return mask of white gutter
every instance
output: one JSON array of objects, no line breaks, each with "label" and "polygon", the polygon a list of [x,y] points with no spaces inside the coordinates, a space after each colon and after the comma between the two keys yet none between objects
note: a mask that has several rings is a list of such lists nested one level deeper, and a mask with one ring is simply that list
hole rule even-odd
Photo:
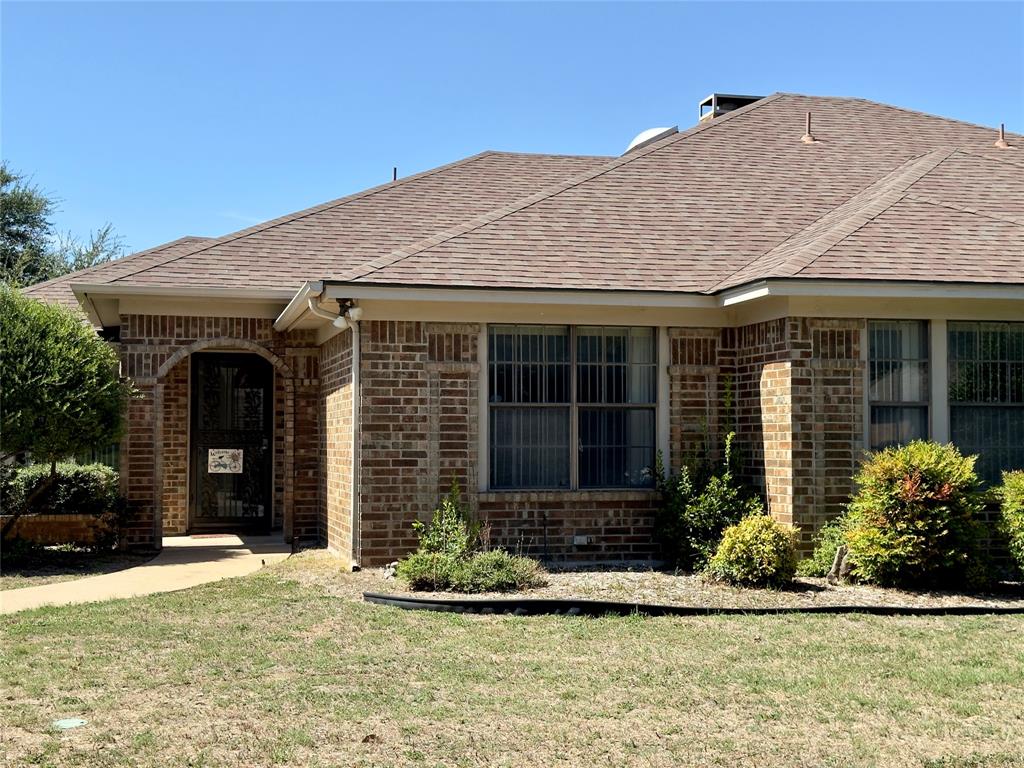
[{"label": "white gutter", "polygon": [[325,280],[324,298],[337,299],[365,299],[483,303],[492,304],[573,305],[587,306],[718,308],[717,297],[693,293],[611,290],[585,290],[509,289],[443,288],[410,287],[356,283],[334,283]]},{"label": "white gutter", "polygon": [[306,281],[292,297],[287,305],[274,322],[274,329],[281,332],[286,331],[305,314],[308,309],[308,299],[312,297],[317,298],[323,293],[324,286],[322,281]]},{"label": "white gutter", "polygon": [[769,296],[880,298],[987,299],[1024,300],[1024,285],[972,283],[852,280],[794,279],[772,279],[728,290],[716,296],[721,306],[726,307]]},{"label": "white gutter", "polygon": [[71,287],[74,294],[80,299],[85,296],[117,298],[124,296],[153,296],[183,298],[216,298],[228,301],[233,300],[251,302],[255,300],[286,301],[294,297],[296,291],[288,289],[265,289],[242,287],[197,287],[185,285],[175,286],[152,286],[130,285],[116,283],[83,283],[75,282]]}]

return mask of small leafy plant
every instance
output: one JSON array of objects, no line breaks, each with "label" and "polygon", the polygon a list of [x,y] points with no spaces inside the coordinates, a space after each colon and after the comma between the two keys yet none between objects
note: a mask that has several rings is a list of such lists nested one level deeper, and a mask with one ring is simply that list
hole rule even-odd
[{"label": "small leafy plant", "polygon": [[708,563],[707,571],[712,577],[736,586],[781,588],[789,584],[795,575],[797,566],[796,541],[797,530],[791,526],[782,524],[765,514],[753,514],[726,529],[717,550]]},{"label": "small leafy plant", "polygon": [[844,543],[844,519],[839,518],[824,525],[818,532],[814,541],[814,548],[812,554],[798,563],[797,571],[800,576],[821,577],[826,576],[832,568],[837,551]]},{"label": "small leafy plant", "polygon": [[748,492],[735,480],[733,468],[733,447],[734,433],[729,433],[724,440],[725,449],[721,465],[705,473],[685,465],[676,476],[667,478],[661,455],[658,456],[656,488],[661,492],[662,502],[655,520],[655,530],[667,561],[677,567],[690,570],[700,570],[715,551],[725,529],[749,515],[763,512],[760,500]]},{"label": "small leafy plant", "polygon": [[452,578],[452,590],[469,593],[517,591],[542,586],[546,583],[544,570],[537,561],[527,557],[513,555],[503,550],[493,550],[485,552],[478,552],[460,564]]},{"label": "small leafy plant", "polygon": [[454,482],[428,524],[415,520],[413,527],[419,538],[419,549],[400,561],[396,568],[396,575],[407,583],[411,590],[475,592],[496,592],[520,590],[543,585],[545,572],[540,564],[531,558],[511,555],[503,550],[482,551],[480,523],[471,518],[462,500],[458,484]]},{"label": "small leafy plant", "polygon": [[1003,483],[998,492],[1001,503],[1001,515],[1000,528],[1008,540],[1010,553],[1023,573],[1024,571],[1024,471],[1003,472]]}]

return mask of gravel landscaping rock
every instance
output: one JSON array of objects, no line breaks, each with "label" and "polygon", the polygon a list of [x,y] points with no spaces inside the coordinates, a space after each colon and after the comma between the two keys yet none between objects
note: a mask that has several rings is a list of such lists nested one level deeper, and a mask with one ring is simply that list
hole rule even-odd
[{"label": "gravel landscaping rock", "polygon": [[[570,570],[554,570],[548,574],[548,585],[518,594],[530,598],[570,598],[697,607],[725,607],[754,608],[858,605],[931,608],[975,606],[1024,608],[1024,583],[1003,583],[998,591],[981,594],[942,592],[915,592],[858,585],[829,585],[824,578],[797,578],[792,587],[786,590],[744,589],[716,583],[699,574],[675,573],[646,569],[587,568]],[[345,571],[338,560],[324,551],[306,551],[273,567],[282,578],[321,587],[331,594],[360,602],[364,591],[422,597],[477,599],[508,597],[507,593],[466,595],[451,593],[411,592],[401,581],[387,575],[388,569],[367,569],[354,573]]]}]

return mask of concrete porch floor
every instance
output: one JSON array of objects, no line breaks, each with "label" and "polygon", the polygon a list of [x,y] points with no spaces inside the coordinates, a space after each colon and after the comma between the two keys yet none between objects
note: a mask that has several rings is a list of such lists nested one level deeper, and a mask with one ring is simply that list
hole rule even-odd
[{"label": "concrete porch floor", "polygon": [[290,554],[291,548],[279,535],[259,536],[226,535],[212,535],[164,537],[162,550],[156,557],[142,565],[111,573],[69,581],[0,592],[0,615],[43,606],[77,604],[181,590],[210,582],[247,575],[258,570],[265,564],[282,560]]}]

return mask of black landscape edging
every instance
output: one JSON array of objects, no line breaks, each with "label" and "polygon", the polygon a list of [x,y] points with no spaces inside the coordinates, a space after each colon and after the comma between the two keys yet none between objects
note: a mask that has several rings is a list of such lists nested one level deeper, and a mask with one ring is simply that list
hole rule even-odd
[{"label": "black landscape edging", "polygon": [[557,615],[599,617],[609,615],[626,616],[636,614],[650,616],[770,615],[793,614],[843,614],[858,613],[883,616],[1012,615],[1024,615],[1024,607],[990,606],[953,606],[937,607],[862,605],[763,607],[711,607],[679,606],[576,599],[514,598],[481,599],[459,598],[444,599],[408,597],[403,595],[363,592],[365,602],[405,609],[487,615],[502,614],[521,616],[542,615]]}]

